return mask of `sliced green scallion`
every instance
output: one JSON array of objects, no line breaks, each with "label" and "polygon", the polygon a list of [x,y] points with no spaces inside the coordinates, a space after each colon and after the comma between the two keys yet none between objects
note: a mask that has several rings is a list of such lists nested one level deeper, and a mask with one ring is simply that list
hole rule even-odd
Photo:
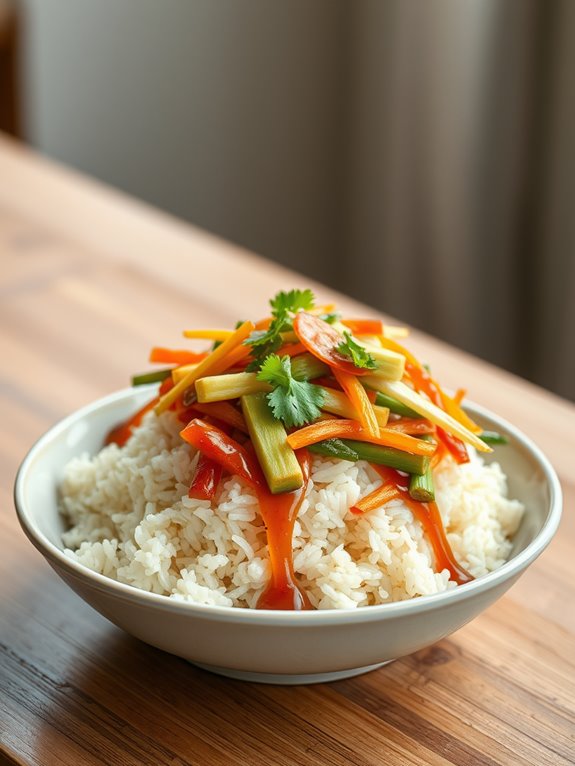
[{"label": "sliced green scallion", "polygon": [[357,453],[359,459],[378,464],[387,466],[407,473],[420,474],[424,474],[428,468],[431,460],[426,456],[410,454],[394,448],[353,440],[343,439],[343,443]]},{"label": "sliced green scallion", "polygon": [[[434,485],[431,466],[429,466],[423,474],[411,474],[409,484],[409,494],[416,501],[425,503],[434,501],[435,495]],[[425,435],[420,438],[426,441],[434,441],[429,435]]]},{"label": "sliced green scallion", "polygon": [[380,392],[376,392],[375,404],[379,406],[386,407],[392,412],[405,417],[416,418],[420,418],[421,415],[407,406],[392,397]]},{"label": "sliced green scallion", "polygon": [[493,431],[483,431],[479,436],[481,440],[488,444],[503,445],[508,444],[508,438],[500,433]]},{"label": "sliced green scallion", "polygon": [[172,372],[172,368],[152,372],[139,374],[132,377],[131,382],[132,386],[137,386],[154,383],[161,382],[169,377]]},{"label": "sliced green scallion", "polygon": [[359,455],[344,442],[343,440],[336,438],[318,442],[309,446],[308,448],[310,452],[328,457],[331,457],[355,462],[359,459]]}]

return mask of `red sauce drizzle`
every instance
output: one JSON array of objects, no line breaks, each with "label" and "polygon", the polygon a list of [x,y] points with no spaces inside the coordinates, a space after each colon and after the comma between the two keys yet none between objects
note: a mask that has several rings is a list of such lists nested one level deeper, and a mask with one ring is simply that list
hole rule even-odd
[{"label": "red sauce drizzle", "polygon": [[271,577],[265,589],[260,596],[257,605],[257,609],[304,610],[313,608],[306,595],[300,589],[295,581],[293,562],[292,545],[294,524],[305,495],[310,473],[310,458],[307,450],[299,450],[297,454],[304,476],[304,482],[302,487],[292,492],[276,495],[271,494],[266,487],[258,488],[257,491],[261,514],[266,527],[271,569]]},{"label": "red sauce drizzle", "polygon": [[457,562],[447,538],[439,509],[435,502],[424,503],[413,500],[409,494],[405,477],[396,471],[386,467],[372,464],[373,468],[379,473],[385,483],[390,483],[395,485],[402,499],[422,525],[425,533],[434,553],[436,568],[439,572],[446,568],[450,574],[450,579],[460,585],[471,581],[475,579]]}]

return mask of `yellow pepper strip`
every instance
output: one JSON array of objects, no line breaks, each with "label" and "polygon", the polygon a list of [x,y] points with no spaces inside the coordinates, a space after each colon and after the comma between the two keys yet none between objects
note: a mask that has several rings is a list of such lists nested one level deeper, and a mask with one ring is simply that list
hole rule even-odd
[{"label": "yellow pepper strip", "polygon": [[364,376],[364,383],[396,399],[417,412],[423,417],[482,452],[492,452],[492,449],[475,434],[470,431],[446,412],[435,405],[429,399],[422,396],[404,383],[397,381],[386,381],[368,376]]},{"label": "yellow pepper strip", "polygon": [[[215,365],[211,372],[211,376],[216,376],[228,370],[236,364],[244,360],[250,353],[250,349],[246,346],[240,345],[227,356]],[[190,372],[197,368],[199,364],[190,364],[174,368],[171,373],[174,384],[178,383]]]},{"label": "yellow pepper strip", "polygon": [[204,339],[216,341],[224,341],[231,337],[234,332],[230,330],[210,329],[205,329],[201,330],[183,330],[183,336],[192,339]]},{"label": "yellow pepper strip", "polygon": [[179,367],[173,369],[171,373],[172,379],[174,384],[176,384],[185,377],[189,373],[197,368],[198,364],[191,364],[187,365],[183,365]]},{"label": "yellow pepper strip", "polygon": [[[476,424],[463,410],[455,400],[447,395],[439,384],[433,378],[431,381],[439,391],[444,409],[451,417],[462,425],[473,434],[481,433],[483,429]],[[404,355],[408,361],[418,368],[422,367],[421,363],[406,349],[394,340],[380,336],[380,340],[383,346],[390,349],[398,352]]]},{"label": "yellow pepper strip", "polygon": [[[155,407],[157,416],[163,412],[188,388],[194,384],[196,380],[213,372],[215,368],[223,362],[226,370],[229,360],[228,355],[242,344],[254,329],[253,322],[246,321],[225,340],[200,363],[183,378],[169,391],[163,396]],[[250,353],[247,347],[245,352]],[[219,372],[223,371],[220,366]]]}]

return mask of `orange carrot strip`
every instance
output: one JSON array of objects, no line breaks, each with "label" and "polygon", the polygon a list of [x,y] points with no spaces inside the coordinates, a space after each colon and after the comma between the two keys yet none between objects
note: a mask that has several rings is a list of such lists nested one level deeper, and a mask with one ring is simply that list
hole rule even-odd
[{"label": "orange carrot strip", "polygon": [[224,370],[231,366],[230,359],[232,351],[236,351],[236,357],[232,363],[238,362],[237,354],[242,354],[241,359],[244,351],[249,354],[249,348],[242,346],[243,342],[253,330],[254,326],[252,322],[248,321],[242,324],[232,335],[213,351],[181,380],[165,395],[161,398],[155,408],[156,414],[161,414],[174,401],[200,378],[213,373],[217,368],[220,373],[222,365]]},{"label": "orange carrot strip", "polygon": [[377,319],[342,319],[341,323],[351,330],[351,332],[355,334],[374,335],[382,335],[384,331],[383,322]]},{"label": "orange carrot strip", "polygon": [[286,440],[294,450],[331,438],[351,438],[384,446],[390,446],[414,454],[431,456],[435,451],[435,445],[404,434],[395,432],[384,428],[379,430],[379,437],[374,437],[365,431],[358,421],[347,419],[340,419],[317,422],[291,433]]},{"label": "orange carrot strip", "polygon": [[171,349],[160,347],[153,347],[150,352],[149,361],[152,363],[161,363],[182,365],[198,363],[208,356],[208,352],[198,353],[187,350]]},{"label": "orange carrot strip", "polygon": [[377,438],[379,435],[379,425],[371,402],[364,388],[356,376],[342,371],[334,367],[330,370],[344,390],[356,412],[359,420],[366,432],[372,436]]},{"label": "orange carrot strip", "polygon": [[384,483],[379,487],[360,500],[353,506],[350,507],[350,512],[357,515],[366,513],[380,507],[390,501],[401,497],[400,492],[397,487],[393,484]]},{"label": "orange carrot strip", "polygon": [[388,421],[386,428],[395,431],[410,435],[416,435],[431,434],[435,432],[435,426],[426,419],[402,418],[392,421]]}]

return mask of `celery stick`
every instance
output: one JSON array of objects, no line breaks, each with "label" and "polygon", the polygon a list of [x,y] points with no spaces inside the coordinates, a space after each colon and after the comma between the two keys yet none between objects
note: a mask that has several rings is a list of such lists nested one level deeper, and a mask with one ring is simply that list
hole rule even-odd
[{"label": "celery stick", "polygon": [[198,401],[201,403],[206,403],[238,398],[244,395],[260,392],[268,392],[272,390],[272,386],[262,381],[258,381],[256,373],[245,373],[225,374],[205,377],[197,380],[195,384]]},{"label": "celery stick", "polygon": [[394,381],[399,381],[403,376],[405,369],[405,357],[398,353],[387,349],[364,345],[377,364],[377,368],[369,373],[373,377]]},{"label": "celery stick", "polygon": [[[358,413],[347,396],[342,392],[326,387],[321,387],[325,395],[323,404],[321,406],[322,410],[345,418],[358,419]],[[384,427],[388,424],[389,409],[385,407],[375,406],[373,408],[379,426]]]},{"label": "celery stick", "polygon": [[329,374],[329,367],[311,354],[305,353],[291,358],[291,366],[292,376],[299,381],[306,381]]},{"label": "celery stick", "polygon": [[274,494],[292,491],[299,488],[303,485],[303,475],[295,453],[287,442],[287,434],[282,423],[274,417],[268,404],[266,394],[262,392],[241,396],[241,405],[251,439],[270,491]]}]

